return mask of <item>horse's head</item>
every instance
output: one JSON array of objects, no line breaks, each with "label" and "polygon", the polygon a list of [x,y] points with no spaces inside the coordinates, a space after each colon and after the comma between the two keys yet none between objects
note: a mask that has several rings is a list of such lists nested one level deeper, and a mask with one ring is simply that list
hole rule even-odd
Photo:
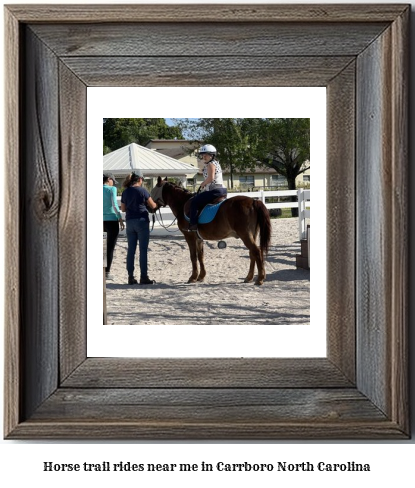
[{"label": "horse's head", "polygon": [[155,187],[151,190],[150,195],[154,202],[158,204],[158,206],[162,207],[166,206],[166,205],[163,199],[163,185],[167,183],[167,179],[166,177],[163,181],[160,175],[157,180],[157,183]]},{"label": "horse's head", "polygon": [[169,205],[171,208],[173,204],[177,209],[177,205],[183,205],[192,195],[186,188],[180,187],[176,184],[167,181],[167,177],[163,180],[159,175],[156,186],[151,190],[151,196],[154,202],[160,207]]}]

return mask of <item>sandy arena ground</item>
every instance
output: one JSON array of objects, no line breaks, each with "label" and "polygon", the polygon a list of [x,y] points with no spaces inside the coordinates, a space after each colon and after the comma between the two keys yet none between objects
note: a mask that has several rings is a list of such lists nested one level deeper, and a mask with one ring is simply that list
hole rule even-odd
[{"label": "sandy arena ground", "polygon": [[[300,324],[309,323],[310,297],[309,293],[310,271],[295,267],[295,256],[301,252],[298,237],[298,218],[272,219],[273,230],[270,249],[266,261],[267,278],[263,286],[256,286],[252,283],[242,283],[249,269],[249,252],[239,239],[226,239],[227,249],[217,249],[217,242],[205,241],[205,264],[207,275],[203,283],[187,284],[191,271],[190,256],[186,242],[180,232],[164,237],[151,234],[148,254],[150,278],[156,280],[156,284],[145,286],[128,286],[126,267],[127,239],[122,236],[118,239],[111,271],[115,281],[107,281],[107,302],[108,324],[266,324]],[[136,277],[139,277],[138,251],[137,247],[136,264]]]}]

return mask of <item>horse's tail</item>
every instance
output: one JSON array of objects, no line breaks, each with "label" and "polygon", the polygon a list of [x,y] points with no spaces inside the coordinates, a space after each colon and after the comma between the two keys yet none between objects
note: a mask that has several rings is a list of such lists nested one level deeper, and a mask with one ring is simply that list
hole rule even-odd
[{"label": "horse's tail", "polygon": [[272,226],[270,216],[268,210],[261,200],[254,200],[254,207],[256,211],[257,215],[257,227],[259,224],[260,236],[260,249],[262,256],[266,255],[268,251],[271,239]]}]

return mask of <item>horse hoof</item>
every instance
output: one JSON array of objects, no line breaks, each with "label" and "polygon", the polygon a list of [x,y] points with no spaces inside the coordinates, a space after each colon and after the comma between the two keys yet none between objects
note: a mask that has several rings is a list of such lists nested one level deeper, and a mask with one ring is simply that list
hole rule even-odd
[{"label": "horse hoof", "polygon": [[259,286],[263,285],[263,281],[257,281],[256,280],[255,285]]},{"label": "horse hoof", "polygon": [[204,280],[206,276],[206,272],[203,272],[199,274],[197,280],[197,281],[201,282],[204,281]]},{"label": "horse hoof", "polygon": [[247,278],[246,279],[245,277],[244,283],[249,283],[253,281],[252,277],[251,279]]},{"label": "horse hoof", "polygon": [[196,283],[197,280],[195,279],[190,278],[187,283]]}]

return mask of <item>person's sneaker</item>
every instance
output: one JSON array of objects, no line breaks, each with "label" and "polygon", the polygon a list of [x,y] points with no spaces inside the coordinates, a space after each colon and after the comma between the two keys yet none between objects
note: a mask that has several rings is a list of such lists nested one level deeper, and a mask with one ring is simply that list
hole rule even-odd
[{"label": "person's sneaker", "polygon": [[114,280],[114,276],[111,274],[107,272],[106,271],[105,277],[106,275],[106,280],[108,281],[112,281]]},{"label": "person's sneaker", "polygon": [[133,285],[138,284],[138,281],[132,276],[131,275],[128,279],[128,283],[129,285]]},{"label": "person's sneaker", "polygon": [[155,281],[150,279],[147,277],[145,278],[141,278],[140,281],[140,285],[146,285],[155,284]]}]

